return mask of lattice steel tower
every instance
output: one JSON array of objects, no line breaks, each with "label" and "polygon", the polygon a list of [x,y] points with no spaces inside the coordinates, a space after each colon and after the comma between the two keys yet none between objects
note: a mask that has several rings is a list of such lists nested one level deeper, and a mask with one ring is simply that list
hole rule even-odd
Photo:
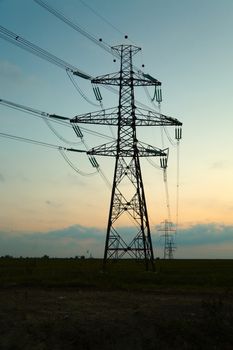
[{"label": "lattice steel tower", "polygon": [[[163,228],[161,228],[157,231],[161,231],[165,233],[162,235],[164,238],[164,251],[163,258],[166,259],[172,259],[174,258],[174,254],[173,254],[176,249],[176,246],[174,240],[174,234],[176,231],[173,227],[173,225],[171,221],[165,220],[166,221],[162,222],[163,226]],[[173,235],[172,233],[173,231]]]},{"label": "lattice steel tower", "polygon": [[[168,149],[162,150],[153,146],[141,142],[137,139],[136,126],[167,126],[174,125],[179,127],[183,124],[176,119],[165,116],[153,111],[146,110],[139,108],[135,105],[134,88],[137,86],[155,86],[157,97],[160,101],[161,97],[160,82],[149,75],[145,74],[138,70],[135,73],[131,58],[141,49],[131,45],[120,45],[112,48],[120,57],[120,71],[93,79],[91,83],[119,86],[119,103],[117,108],[109,109],[77,116],[72,121],[72,123],[83,123],[109,125],[117,126],[117,137],[116,141],[92,148],[87,153],[92,156],[96,155],[109,156],[115,157],[115,165],[108,222],[104,255],[104,267],[108,259],[119,259],[127,255],[132,258],[140,259],[144,259],[146,266],[146,270],[150,267],[154,268],[154,259],[150,228],[143,182],[140,163],[140,157],[160,156],[161,167],[165,168],[167,164]],[[129,233],[132,228],[125,228],[122,233],[125,215],[133,221],[135,230]]]}]

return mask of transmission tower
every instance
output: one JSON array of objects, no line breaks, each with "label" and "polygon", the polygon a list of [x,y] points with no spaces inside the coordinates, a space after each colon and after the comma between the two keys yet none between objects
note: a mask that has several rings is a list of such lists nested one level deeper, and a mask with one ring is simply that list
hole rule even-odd
[{"label": "transmission tower", "polygon": [[[134,88],[140,86],[154,86],[158,99],[161,100],[161,82],[149,75],[145,74],[138,70],[134,71],[132,60],[133,56],[142,49],[132,45],[118,45],[111,49],[120,56],[120,72],[108,74],[91,80],[93,84],[113,85],[119,87],[119,100],[118,107],[85,114],[74,117],[71,121],[74,125],[81,123],[117,126],[117,140],[93,148],[86,153],[92,156],[99,155],[104,156],[115,157],[115,167],[113,179],[109,214],[107,228],[104,256],[104,268],[107,261],[111,259],[119,259],[126,256],[145,261],[146,269],[150,267],[154,270],[154,259],[151,235],[146,200],[140,164],[140,157],[160,157],[160,162],[162,169],[167,167],[168,148],[162,150],[138,140],[136,129],[139,126],[175,126],[180,128],[182,124],[177,119],[165,116],[156,112],[139,108],[135,105]],[[132,233],[132,227],[125,227],[125,218],[130,218],[134,225],[134,230]]]},{"label": "transmission tower", "polygon": [[172,228],[172,222],[165,220],[165,221],[161,223],[164,225],[164,228],[158,230],[164,232],[163,238],[164,236],[164,259],[172,259],[174,258],[174,254],[173,253],[176,249],[175,243],[174,240],[174,235],[170,232],[175,232],[175,229]]}]

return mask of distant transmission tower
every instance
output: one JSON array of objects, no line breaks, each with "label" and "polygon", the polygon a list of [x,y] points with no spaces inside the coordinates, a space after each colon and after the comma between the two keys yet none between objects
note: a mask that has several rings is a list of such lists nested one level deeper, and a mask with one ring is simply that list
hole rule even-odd
[{"label": "distant transmission tower", "polygon": [[174,254],[173,253],[176,249],[176,248],[174,240],[174,234],[171,233],[176,231],[172,227],[172,222],[165,220],[165,221],[161,223],[164,225],[164,228],[159,229],[159,231],[163,231],[164,233],[163,238],[164,236],[164,259],[172,259],[174,258]]},{"label": "distant transmission tower", "polygon": [[[168,148],[163,150],[139,141],[137,137],[136,127],[141,126],[177,126],[178,128],[183,124],[176,119],[168,117],[156,112],[139,108],[135,105],[134,88],[138,86],[154,86],[157,98],[161,103],[161,97],[160,82],[148,74],[144,74],[140,71],[133,71],[132,58],[141,48],[130,45],[118,45],[111,49],[120,56],[120,72],[109,74],[91,80],[93,84],[99,84],[119,86],[119,102],[118,107],[77,116],[70,121],[75,124],[82,123],[117,126],[117,140],[93,148],[87,152],[90,156],[98,155],[115,157],[115,167],[113,179],[104,255],[104,268],[107,261],[111,259],[119,259],[126,256],[145,261],[146,269],[150,267],[154,270],[154,259],[150,228],[143,182],[139,157],[152,157],[156,156],[160,157],[160,162],[162,169],[167,167]],[[125,219],[129,217],[135,226],[126,227]]]}]

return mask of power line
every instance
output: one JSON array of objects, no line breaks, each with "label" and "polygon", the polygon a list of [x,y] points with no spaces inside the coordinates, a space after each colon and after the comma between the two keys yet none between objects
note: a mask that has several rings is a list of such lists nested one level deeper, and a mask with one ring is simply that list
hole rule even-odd
[{"label": "power line", "polygon": [[0,133],[0,137],[12,139],[18,141],[26,142],[29,143],[46,147],[58,150],[71,151],[81,153],[86,153],[86,151],[84,150],[80,150],[71,148],[67,148],[48,143],[43,142],[32,139],[22,137],[10,134],[4,133]]},{"label": "power line", "polygon": [[65,138],[61,135],[57,131],[51,124],[51,121],[47,118],[42,118],[48,127],[59,139],[65,143],[73,145],[77,145],[81,143],[81,142],[74,141],[70,141]]},{"label": "power line", "polygon": [[[102,15],[99,13],[88,4],[82,0],[79,0],[82,4],[92,12],[103,21],[116,31],[120,34],[124,36],[126,34],[124,33],[118,28],[109,21]],[[132,40],[128,39],[132,42],[133,44]],[[34,0],[36,1],[38,0]]]},{"label": "power line", "polygon": [[84,79],[91,80],[92,78],[90,75],[82,71],[76,67],[59,58],[45,50],[25,39],[16,34],[11,31],[0,25],[0,37],[22,48],[23,48],[29,52],[34,54],[39,57],[44,59],[58,66],[63,69],[71,71],[73,74],[78,76]]},{"label": "power line", "polygon": [[[49,62],[54,64],[59,67],[76,75],[83,79],[90,80],[94,79],[94,77],[82,71],[76,67],[59,58],[45,50],[23,38],[9,30],[0,25],[0,37],[5,40],[43,59]],[[118,91],[110,86],[103,86],[107,89],[113,93],[118,95]],[[146,105],[138,101],[136,101],[138,105],[147,108]],[[78,88],[80,94],[86,95],[82,92],[81,94],[81,89]]]},{"label": "power line", "polygon": [[[74,143],[67,140],[62,136],[58,134],[58,133],[52,126],[50,122],[56,123],[67,127],[72,128],[73,127],[64,120],[69,121],[70,121],[70,119],[66,117],[55,115],[57,114],[51,114],[23,105],[10,101],[2,99],[0,99],[0,104],[9,108],[23,112],[38,118],[38,117],[43,119],[49,127],[56,135],[59,138],[66,143],[73,144],[79,144],[76,142]],[[113,138],[109,136],[96,131],[95,130],[91,130],[84,127],[79,128],[85,131],[86,133],[109,140],[113,140]]]},{"label": "power line", "polygon": [[86,101],[95,106],[99,106],[93,103],[85,94],[78,85],[74,79],[70,74],[76,75],[84,79],[90,80],[93,78],[89,74],[85,73],[79,69],[63,60],[59,58],[45,50],[25,39],[7,29],[0,25],[0,37],[16,45],[17,46],[22,48],[31,53],[35,54],[35,55],[48,61],[49,62],[54,64],[61,68],[65,69],[70,80],[78,92]]},{"label": "power line", "polygon": [[[0,103],[8,107],[25,112],[34,116],[42,118],[48,126],[63,142],[68,141],[58,134],[55,129],[51,126],[49,118],[59,118],[58,121],[55,119],[51,119],[52,121],[57,122],[61,124],[72,126],[59,120],[70,120],[69,118],[58,116],[54,114],[50,114],[25,106],[11,102],[6,100],[0,99]],[[31,143],[48,147],[58,149],[60,153],[64,159],[67,163],[74,171],[83,176],[90,176],[96,174],[98,171],[99,173],[108,187],[110,184],[100,167],[98,166],[96,171],[92,173],[86,173],[77,168],[69,159],[64,152],[64,150],[74,150],[72,149],[68,149],[63,147],[57,146],[42,142],[13,135],[5,134],[2,133],[0,136],[5,137],[16,140]],[[89,130],[85,128],[81,128],[84,130],[95,136],[98,136],[102,138],[107,136],[97,132]],[[86,148],[86,154],[88,151],[88,147],[82,136],[80,143],[83,143]],[[107,137],[110,138],[112,141],[112,137]]]},{"label": "power line", "polygon": [[[64,22],[76,31],[78,32],[99,46],[107,52],[112,54],[112,51],[110,45],[109,45],[101,40],[101,41],[89,33],[77,24],[72,21],[59,10],[59,11],[53,7],[52,7],[45,2],[40,0],[34,0],[36,3],[44,8],[58,18]],[[115,55],[118,57],[119,57],[119,55]]]},{"label": "power line", "polygon": [[76,81],[74,79],[70,71],[67,69],[66,71],[69,78],[75,88],[82,97],[90,104],[94,106],[99,106],[99,105],[93,102],[86,96],[78,85]]},{"label": "power line", "polygon": [[75,166],[70,160],[65,153],[65,151],[63,149],[59,148],[59,151],[61,155],[63,158],[72,169],[77,173],[82,176],[92,176],[97,174],[98,172],[98,170],[94,171],[95,172],[87,173],[82,171]]},{"label": "power line", "polygon": [[[70,79],[74,86],[75,86],[73,77],[72,77],[71,73],[80,77],[88,80],[92,80],[92,77],[79,70],[74,70],[75,67],[71,65],[35,45],[11,32],[6,29],[0,26],[0,36],[9,41],[12,42],[18,46],[22,47],[28,51],[33,53],[40,57],[45,59],[50,62],[53,63],[62,68],[65,69]],[[36,144],[41,145],[46,147],[55,148],[59,150],[63,157],[67,162],[75,171],[79,172],[65,154],[64,151],[86,152],[88,154],[92,154],[87,151],[81,150],[70,149],[42,142],[30,139],[23,138],[18,136],[1,133],[0,134],[1,137],[6,137],[17,140]],[[88,102],[94,104],[86,96],[82,91],[76,83],[77,87],[76,88],[83,98],[85,98]],[[99,167],[98,163],[94,159],[90,158],[92,165],[98,169]],[[47,5],[43,1],[39,0],[33,0],[38,3]],[[150,80],[151,77],[149,75],[143,74],[144,78],[146,77]],[[64,16],[65,22],[69,24],[69,19]],[[139,70],[137,73],[138,75],[136,80],[140,79],[139,73],[141,73]],[[48,116],[44,116],[45,120],[49,123],[47,118]],[[137,236],[135,236],[135,241],[133,244],[137,241]],[[81,139],[84,145],[85,144],[82,137]],[[82,34],[86,36],[86,31]],[[167,136],[170,141],[169,134],[168,134]],[[69,118],[65,118],[65,120],[69,120]],[[96,42],[99,46],[99,41]],[[5,29],[1,32],[2,28]],[[71,23],[68,25],[72,25],[72,21]],[[92,173],[88,175],[95,174]],[[117,50],[114,52],[118,52]]]},{"label": "power line", "polygon": [[0,133],[0,137],[12,139],[12,140],[24,142],[41,146],[58,150],[68,165],[77,173],[82,176],[92,176],[97,174],[99,170],[98,169],[94,172],[89,173],[85,172],[84,172],[79,169],[73,164],[65,153],[67,151],[77,152],[81,153],[86,153],[86,151],[84,150],[80,150],[69,148],[67,148],[39,141],[18,136],[10,134],[2,133]]},{"label": "power line", "polygon": [[180,149],[179,145],[180,143],[178,139],[177,142],[177,175],[176,192],[176,232],[178,231],[179,219],[179,196],[180,178],[180,173],[179,175],[180,169]]},{"label": "power line", "polygon": [[[84,36],[103,49],[108,53],[109,53],[119,59],[120,59],[120,55],[116,51],[112,50],[112,46],[102,40],[102,38],[97,38],[92,34],[91,34],[81,27],[76,23],[69,18],[63,13],[61,11],[54,8],[44,1],[40,0],[34,0],[36,3],[44,8],[58,18],[72,28]],[[103,20],[112,26],[109,21],[105,20],[107,19],[102,18]],[[138,72],[138,73],[142,71],[138,68],[134,66],[134,67]],[[119,31],[118,29],[113,26],[115,30]],[[128,35],[124,35],[126,36],[124,37],[128,39]],[[91,9],[90,6],[89,9]]]}]

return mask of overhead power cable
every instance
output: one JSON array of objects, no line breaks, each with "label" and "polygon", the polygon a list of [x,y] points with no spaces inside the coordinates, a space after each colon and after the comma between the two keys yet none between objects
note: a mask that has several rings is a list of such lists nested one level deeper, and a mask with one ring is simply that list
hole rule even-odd
[{"label": "overhead power cable", "polygon": [[[164,137],[163,132],[164,130],[164,134],[165,133],[168,140],[172,146],[176,146],[176,144],[172,139],[166,126],[161,126],[161,135],[162,147],[164,147]],[[161,112],[161,101],[158,102],[158,106],[156,105],[154,101],[154,98],[155,97],[151,98],[147,88],[146,85],[144,88],[148,99],[152,104],[153,106],[159,110],[159,114],[162,115]],[[156,94],[156,89],[155,92]],[[160,93],[161,95],[161,92]]]},{"label": "overhead power cable", "polygon": [[[99,13],[95,10],[92,7],[82,0],[79,0],[82,4],[92,12],[98,17],[106,23],[116,31],[122,35],[125,35],[125,33],[124,33],[118,28],[109,21]],[[38,2],[37,0],[34,1]]]},{"label": "overhead power cable", "polygon": [[67,163],[74,171],[80,175],[85,176],[92,176],[97,174],[98,172],[98,170],[94,171],[95,172],[87,173],[82,171],[75,166],[70,160],[65,153],[65,150],[63,149],[59,149],[59,151],[62,156]]},{"label": "overhead power cable", "polygon": [[[67,125],[67,123],[65,123],[59,120],[53,119],[51,119],[51,115],[45,112],[40,111],[32,108],[11,102],[6,100],[0,99],[0,104],[4,105],[4,106],[30,114],[36,117],[40,117],[46,124],[51,131],[62,141],[65,143],[72,145],[76,145],[80,144],[80,142],[67,140],[66,138],[65,138],[52,126],[51,121],[56,122],[63,125]],[[65,117],[58,116],[61,118],[65,119]]]},{"label": "overhead power cable", "polygon": [[[39,57],[44,59],[49,62],[54,64],[61,68],[73,73],[73,74],[78,76],[83,79],[90,80],[94,79],[94,77],[82,71],[76,67],[59,58],[45,50],[23,38],[9,30],[0,25],[0,37],[5,40],[29,52],[34,54]],[[118,91],[111,86],[105,86],[103,87],[118,95]],[[138,105],[147,108],[146,105],[138,101],[136,101]],[[82,90],[79,88],[80,92]]]},{"label": "overhead power cable", "polygon": [[68,70],[74,74],[84,79],[91,80],[93,77],[77,68],[74,66],[59,58],[45,50],[32,43],[0,25],[0,37],[36,55],[39,57],[44,59],[66,70]]},{"label": "overhead power cable", "polygon": [[[120,56],[118,52],[112,49],[111,45],[110,45],[102,40],[102,38],[97,38],[92,34],[91,34],[81,27],[76,23],[75,23],[63,13],[59,10],[58,10],[51,6],[45,1],[39,0],[34,0],[37,4],[41,6],[51,13],[62,21],[81,34],[106,51],[107,52],[119,59],[120,59]],[[103,20],[113,27],[114,27],[115,30],[119,31],[116,27],[112,26],[109,21],[108,21],[102,17],[102,21]],[[138,72],[142,71],[138,68],[134,67]],[[87,4],[86,6],[90,9],[91,9]]]},{"label": "overhead power cable", "polygon": [[30,143],[37,145],[43,146],[49,148],[60,150],[76,152],[81,153],[86,153],[86,151],[84,150],[80,150],[71,148],[67,148],[48,143],[43,142],[32,139],[22,137],[10,134],[4,133],[0,133],[0,137],[12,139],[18,141],[20,141]]},{"label": "overhead power cable", "polygon": [[[96,172],[88,173],[84,172],[77,168],[70,160],[64,152],[65,151],[71,151],[82,152],[87,153],[88,147],[82,136],[81,143],[83,143],[86,149],[86,151],[77,150],[54,145],[30,139],[4,133],[0,133],[0,137],[9,138],[15,140],[34,144],[39,145],[50,148],[57,149],[61,152],[60,153],[64,159],[74,171],[83,176],[90,176],[95,174],[98,172],[101,176],[108,187],[112,185],[109,182],[104,173],[100,168],[97,162],[93,164],[93,157],[89,159],[92,165],[96,168]],[[28,113],[34,115],[32,116],[40,117],[45,120],[46,123],[52,131],[56,133],[55,129],[48,123],[50,122],[49,118],[52,118],[51,120],[55,122],[57,121],[57,119],[52,119],[58,117],[58,121],[63,120],[62,124],[69,125],[71,128],[71,125],[64,123],[64,120],[71,120],[68,118],[64,117],[53,114],[49,114],[35,109],[2,99],[0,99],[0,104],[4,105],[8,107]],[[112,140],[112,138],[97,132],[89,130],[85,128],[81,128],[91,134],[96,136],[100,136],[101,138],[106,137]],[[55,135],[64,141],[67,141],[59,135]],[[77,144],[77,142],[74,143]]]},{"label": "overhead power cable", "polygon": [[[23,112],[38,118],[38,117],[43,119],[51,130],[53,131],[56,136],[64,142],[70,144],[79,144],[79,142],[74,142],[66,140],[66,139],[55,130],[51,124],[51,122],[59,124],[67,127],[72,128],[71,124],[66,122],[71,120],[70,119],[70,118],[65,117],[54,114],[50,114],[30,107],[15,103],[7,100],[1,99],[0,100],[0,104],[1,104],[9,108]],[[91,135],[92,135],[109,140],[113,140],[113,137],[103,134],[94,130],[90,130],[90,129],[84,127],[80,127],[80,129]]]},{"label": "overhead power cable", "polygon": [[84,172],[77,168],[70,160],[64,152],[69,151],[81,153],[86,153],[86,151],[84,150],[80,150],[71,148],[67,148],[39,141],[18,136],[4,133],[0,133],[0,137],[12,139],[16,141],[19,141],[29,143],[54,149],[58,150],[64,159],[71,168],[80,175],[85,176],[92,176],[98,173],[98,168],[96,171],[89,173]]},{"label": "overhead power cable", "polygon": [[16,34],[1,26],[0,27],[0,37],[34,54],[39,57],[44,59],[66,70],[68,76],[75,88],[82,97],[89,103],[95,106],[98,106],[98,104],[92,102],[85,94],[78,85],[76,81],[74,80],[73,75],[76,75],[84,79],[91,80],[92,78],[90,75],[85,73],[79,69],[63,60],[59,58],[45,50],[23,38]]},{"label": "overhead power cable", "polygon": [[180,149],[179,144],[180,146],[179,138],[177,141],[177,175],[176,192],[176,234],[178,230],[179,220],[179,196],[180,178],[180,173],[179,175],[180,169]]},{"label": "overhead power cable", "polygon": [[[164,147],[164,135],[163,130],[164,132],[164,126],[160,126],[161,141],[162,147],[163,149]],[[159,101],[158,105],[159,113],[161,116],[161,103]]]},{"label": "overhead power cable", "polygon": [[[44,1],[40,0],[34,0],[36,3],[44,8],[58,18],[64,22],[72,28],[93,42],[109,53],[112,54],[114,54],[111,49],[111,48],[108,44],[101,40],[100,42],[100,40],[89,33],[77,24],[72,21],[59,10],[59,11],[53,7],[52,7]],[[120,56],[115,53],[115,54],[118,58]]]},{"label": "overhead power cable", "polygon": [[52,125],[50,120],[47,118],[43,118],[44,121],[48,127],[59,139],[65,143],[72,145],[77,145],[81,143],[82,142],[72,141],[68,140],[65,138],[59,133],[57,131]]},{"label": "overhead power cable", "polygon": [[69,78],[75,88],[82,97],[89,103],[94,106],[99,106],[99,105],[93,102],[86,96],[78,85],[76,81],[74,79],[73,75],[71,74],[72,72],[67,69],[66,71]]},{"label": "overhead power cable", "polygon": [[165,187],[166,201],[167,211],[168,217],[168,221],[171,222],[171,213],[170,206],[169,193],[168,189],[167,174],[167,168],[164,168],[163,171],[163,178]]},{"label": "overhead power cable", "polygon": [[161,168],[161,166],[160,166],[153,161],[150,157],[146,157],[146,159],[148,162],[150,164],[155,168],[159,170],[163,170]]},{"label": "overhead power cable", "polygon": [[170,144],[175,147],[176,145],[176,144],[172,139],[169,133],[167,128],[165,127],[167,126],[163,126],[163,129],[166,135],[168,140],[169,140]]}]

